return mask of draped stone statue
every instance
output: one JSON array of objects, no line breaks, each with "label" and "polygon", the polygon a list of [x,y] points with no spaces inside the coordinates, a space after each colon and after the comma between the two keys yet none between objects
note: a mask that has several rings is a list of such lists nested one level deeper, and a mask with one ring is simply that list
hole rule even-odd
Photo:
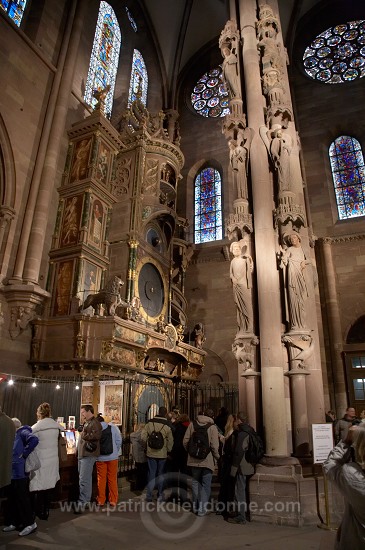
[{"label": "draped stone statue", "polygon": [[222,53],[224,60],[222,66],[223,73],[225,81],[227,85],[231,100],[232,99],[241,98],[241,92],[239,72],[238,59],[237,55],[234,50],[234,48],[230,49],[227,45],[222,48]]},{"label": "draped stone statue", "polygon": [[236,336],[240,334],[253,332],[253,319],[252,296],[252,283],[253,261],[251,257],[247,252],[247,245],[243,245],[239,242],[232,242],[230,250],[234,257],[231,261],[230,268],[230,277],[232,282],[234,299],[237,310],[237,319],[238,331]]},{"label": "draped stone statue", "polygon": [[290,135],[284,131],[280,125],[277,125],[270,130],[268,130],[266,126],[260,126],[260,136],[264,142],[276,170],[278,186],[279,191],[289,191],[291,187],[290,174],[291,153],[293,146],[293,141]]},{"label": "draped stone statue", "polygon": [[249,128],[245,128],[245,130],[239,130],[237,134],[237,140],[230,139],[228,143],[229,147],[230,162],[233,172],[234,185],[237,187],[237,198],[247,199],[248,195],[247,186],[247,172],[249,153],[253,131]]},{"label": "draped stone statue", "polygon": [[290,330],[295,331],[306,329],[306,301],[309,295],[305,274],[306,266],[311,264],[310,260],[307,260],[302,249],[300,236],[296,233],[292,233],[287,237],[290,245],[286,250],[281,249],[281,262],[280,266],[284,271],[284,283],[286,288],[287,300],[287,319],[289,323]]}]

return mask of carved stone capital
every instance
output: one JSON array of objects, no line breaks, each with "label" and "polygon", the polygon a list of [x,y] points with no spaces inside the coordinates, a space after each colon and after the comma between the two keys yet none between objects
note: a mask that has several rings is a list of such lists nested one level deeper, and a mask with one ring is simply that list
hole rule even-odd
[{"label": "carved stone capital", "polygon": [[50,298],[50,294],[37,285],[11,284],[3,286],[2,291],[5,295],[7,301],[9,305],[10,313],[10,320],[9,331],[11,338],[15,338],[27,328],[29,323],[41,315],[45,302]]}]

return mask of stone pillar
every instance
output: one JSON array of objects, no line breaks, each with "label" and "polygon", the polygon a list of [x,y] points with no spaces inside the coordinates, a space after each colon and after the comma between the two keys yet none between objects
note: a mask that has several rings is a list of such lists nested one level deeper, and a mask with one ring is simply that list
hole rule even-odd
[{"label": "stone pillar", "polygon": [[270,178],[267,154],[259,133],[260,126],[264,125],[264,99],[262,94],[260,69],[256,33],[256,0],[239,0],[240,33],[243,45],[242,51],[248,126],[254,131],[250,154],[250,163],[253,203],[257,291],[258,302],[261,369],[263,410],[263,418],[267,455],[275,457],[288,456],[289,452],[287,441],[287,420],[285,400],[283,362],[281,339],[281,313],[280,286],[276,258],[277,237],[273,228],[272,201],[272,186]]},{"label": "stone pillar", "polygon": [[343,343],[340,314],[336,285],[336,277],[332,254],[332,241],[329,237],[320,241],[323,261],[323,271],[325,295],[325,300],[329,331],[329,335],[331,359],[332,369],[334,381],[334,395],[337,418],[341,418],[348,405],[347,400],[346,384],[341,354],[343,347]]},{"label": "stone pillar", "polygon": [[84,11],[86,7],[86,0],[79,0],[77,7],[65,63],[59,88],[49,139],[38,190],[34,207],[34,214],[24,266],[23,279],[29,282],[38,283],[38,280],[49,213],[49,207],[53,194],[58,160],[66,122],[76,60],[78,53],[79,43],[84,23]]},{"label": "stone pillar", "polygon": [[259,430],[259,423],[260,419],[259,412],[259,391],[260,373],[256,372],[253,368],[249,368],[241,374],[241,378],[239,380],[239,385],[241,389],[241,379],[245,380],[245,401],[246,407],[242,408],[240,405],[239,409],[247,411],[248,422],[255,430]]}]

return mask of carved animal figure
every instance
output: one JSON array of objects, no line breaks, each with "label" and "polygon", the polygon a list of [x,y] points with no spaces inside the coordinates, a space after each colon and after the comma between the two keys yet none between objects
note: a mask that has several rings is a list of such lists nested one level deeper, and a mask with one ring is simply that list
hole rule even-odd
[{"label": "carved animal figure", "polygon": [[120,305],[129,305],[120,297],[120,290],[124,283],[120,276],[115,275],[109,279],[105,287],[95,294],[89,294],[79,309],[79,313],[91,306],[97,312],[99,304],[104,304],[106,309],[106,315],[111,316],[115,315],[116,308]]}]

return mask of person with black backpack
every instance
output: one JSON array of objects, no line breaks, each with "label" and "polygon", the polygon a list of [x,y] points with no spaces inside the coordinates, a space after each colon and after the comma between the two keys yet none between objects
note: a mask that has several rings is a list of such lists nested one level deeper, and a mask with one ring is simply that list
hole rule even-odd
[{"label": "person with black backpack", "polygon": [[187,465],[191,467],[192,477],[192,489],[193,511],[197,516],[205,516],[208,512],[207,508],[210,497],[211,489],[212,475],[219,457],[219,442],[218,429],[213,420],[214,414],[211,409],[206,409],[202,414],[198,415],[196,420],[189,425],[187,429],[183,440],[183,444],[188,453]]},{"label": "person with black backpack", "polygon": [[118,485],[117,481],[118,471],[118,458],[122,443],[122,437],[118,426],[105,422],[100,412],[97,417],[101,424],[102,430],[100,441],[100,454],[97,458],[96,464],[97,476],[97,487],[98,491],[97,502],[100,507],[102,507],[102,511],[106,511],[110,508],[104,507],[106,502],[106,487],[108,484],[108,501],[110,507],[115,507],[118,502]]},{"label": "person with black backpack", "polygon": [[157,416],[149,420],[142,431],[141,439],[146,445],[146,450],[148,466],[148,480],[147,487],[146,502],[151,502],[153,497],[153,492],[157,480],[158,498],[159,503],[164,501],[164,477],[166,466],[167,455],[171,452],[173,445],[173,436],[171,428],[167,419],[167,410],[165,406],[160,406]]},{"label": "person with black backpack", "polygon": [[246,512],[247,508],[246,491],[246,486],[247,478],[255,472],[254,465],[263,457],[264,451],[263,443],[260,437],[255,431],[247,422],[246,415],[242,412],[238,412],[236,422],[236,432],[235,443],[232,460],[231,475],[234,480],[234,491],[236,515],[226,518],[229,523],[246,524]]}]

